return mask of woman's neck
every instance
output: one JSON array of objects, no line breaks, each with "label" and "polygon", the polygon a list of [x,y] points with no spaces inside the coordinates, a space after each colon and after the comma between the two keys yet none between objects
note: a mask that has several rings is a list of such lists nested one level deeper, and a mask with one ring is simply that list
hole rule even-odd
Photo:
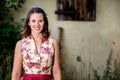
[{"label": "woman's neck", "polygon": [[39,34],[32,34],[32,35],[35,40],[36,41],[40,41],[44,38],[43,37],[41,33]]}]

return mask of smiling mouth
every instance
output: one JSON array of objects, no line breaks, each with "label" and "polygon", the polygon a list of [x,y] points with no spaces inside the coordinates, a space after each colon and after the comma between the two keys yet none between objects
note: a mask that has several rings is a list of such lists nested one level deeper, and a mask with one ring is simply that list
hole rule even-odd
[{"label": "smiling mouth", "polygon": [[40,27],[35,27],[36,30],[40,30]]}]

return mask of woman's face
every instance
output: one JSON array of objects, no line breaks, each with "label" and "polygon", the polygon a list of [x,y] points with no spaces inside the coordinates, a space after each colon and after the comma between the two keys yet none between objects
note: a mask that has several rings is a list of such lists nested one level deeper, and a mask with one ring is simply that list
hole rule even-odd
[{"label": "woman's face", "polygon": [[30,15],[30,18],[28,24],[30,26],[32,34],[33,33],[37,33],[37,34],[41,32],[42,31],[44,26],[44,22],[43,15],[40,13],[34,13]]}]

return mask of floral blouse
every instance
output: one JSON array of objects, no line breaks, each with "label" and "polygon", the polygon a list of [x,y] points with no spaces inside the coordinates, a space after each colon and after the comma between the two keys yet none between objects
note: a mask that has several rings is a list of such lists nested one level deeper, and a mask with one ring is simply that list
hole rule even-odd
[{"label": "floral blouse", "polygon": [[53,39],[50,39],[42,41],[42,43],[40,47],[40,53],[37,53],[37,51],[34,40],[32,36],[28,36],[27,38],[22,39],[22,47],[23,63],[23,67],[26,74],[52,74],[52,69],[54,56],[54,52]]}]

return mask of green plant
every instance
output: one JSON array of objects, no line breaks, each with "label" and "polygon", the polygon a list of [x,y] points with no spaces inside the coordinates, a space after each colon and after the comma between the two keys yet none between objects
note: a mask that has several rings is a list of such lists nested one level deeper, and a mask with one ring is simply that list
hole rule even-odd
[{"label": "green plant", "polygon": [[111,64],[112,58],[112,48],[111,51],[107,60],[106,67],[103,74],[103,80],[112,80],[112,71],[111,67],[112,63]]},{"label": "green plant", "polygon": [[120,56],[118,54],[117,57],[114,62],[114,67],[113,76],[113,80],[120,80]]},{"label": "green plant", "polygon": [[100,80],[100,76],[101,77],[98,72],[97,70],[93,69],[94,75],[94,80]]},{"label": "green plant", "polygon": [[22,4],[26,1],[24,0],[2,0],[0,3],[0,80],[11,80],[11,74],[13,61],[14,51],[15,46],[16,42],[20,39],[19,30],[20,32],[20,27],[22,26],[22,22],[15,22],[13,16],[12,12],[13,10],[17,10],[18,8],[22,7]]},{"label": "green plant", "polygon": [[107,62],[105,68],[105,69],[102,76],[99,74],[97,70],[93,69],[94,76],[94,80],[112,80],[112,71],[111,67],[112,63],[111,64],[112,58],[112,48],[109,55],[109,56],[107,60]]}]

